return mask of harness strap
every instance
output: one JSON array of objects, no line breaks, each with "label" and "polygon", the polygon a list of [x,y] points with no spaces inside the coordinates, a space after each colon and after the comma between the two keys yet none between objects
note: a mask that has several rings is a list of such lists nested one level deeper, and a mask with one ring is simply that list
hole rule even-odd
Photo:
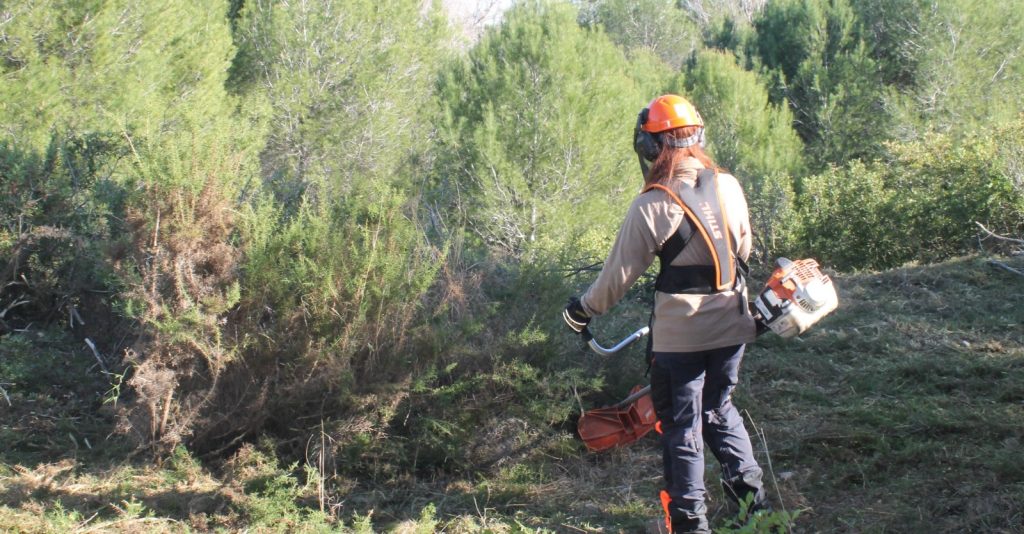
[{"label": "harness strap", "polygon": [[679,255],[692,238],[696,231],[694,223],[688,218],[684,218],[684,222],[680,224],[679,228],[666,240],[658,254],[661,264],[667,266]]}]

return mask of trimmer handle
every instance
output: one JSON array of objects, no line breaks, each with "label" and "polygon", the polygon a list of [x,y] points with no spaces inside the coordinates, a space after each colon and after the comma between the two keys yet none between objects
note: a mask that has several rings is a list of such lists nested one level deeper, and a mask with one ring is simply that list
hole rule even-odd
[{"label": "trimmer handle", "polygon": [[607,356],[615,353],[646,335],[650,332],[649,326],[644,326],[628,336],[610,348],[606,348],[600,345],[594,338],[588,327],[585,327],[581,334],[584,340],[593,351],[599,354]]}]

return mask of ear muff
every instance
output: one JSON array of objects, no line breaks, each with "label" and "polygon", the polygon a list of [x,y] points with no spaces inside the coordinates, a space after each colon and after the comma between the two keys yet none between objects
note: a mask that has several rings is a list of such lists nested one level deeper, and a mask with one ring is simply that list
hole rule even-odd
[{"label": "ear muff", "polygon": [[653,134],[642,129],[642,125],[647,122],[649,109],[645,107],[638,115],[636,124],[634,130],[634,149],[640,158],[644,160],[653,162],[661,152],[661,146],[657,134]]}]

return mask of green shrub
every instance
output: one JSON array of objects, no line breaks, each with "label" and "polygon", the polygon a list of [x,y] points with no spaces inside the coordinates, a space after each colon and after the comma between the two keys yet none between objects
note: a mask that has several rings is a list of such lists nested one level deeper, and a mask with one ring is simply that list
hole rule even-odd
[{"label": "green shrub", "polygon": [[[229,134],[233,121],[223,118],[208,130],[164,136],[156,139],[129,139],[132,147],[131,193],[125,201],[126,244],[123,256],[113,264],[124,289],[120,295],[122,310],[136,322],[139,334],[126,354],[131,376],[126,382],[136,394],[121,412],[136,442],[166,454],[204,428],[220,426],[221,431],[246,427],[251,419],[240,416],[247,411],[240,406],[233,409],[215,405],[216,396],[232,384],[221,384],[222,375],[236,356],[236,347],[224,335],[227,314],[241,299],[237,267],[243,252],[238,240],[236,199],[248,168],[248,147]],[[223,415],[238,423],[224,425]],[[231,407],[230,399],[220,399]]]},{"label": "green shrub", "polygon": [[890,159],[871,163],[854,162],[843,168],[833,168],[803,181],[798,203],[802,226],[802,243],[808,252],[839,268],[888,268],[912,261],[930,262],[944,259],[976,249],[978,231],[975,222],[1017,235],[1024,229],[1023,193],[1019,185],[1019,167],[1020,123],[970,137],[969,142],[959,143],[947,136],[931,136],[923,141],[889,145]]},{"label": "green shrub", "polygon": [[245,495],[235,503],[246,519],[246,525],[268,532],[283,532],[324,533],[337,531],[334,521],[322,512],[302,505],[302,501],[311,497],[296,478],[297,463],[285,468],[279,463],[271,442],[263,440],[258,446],[246,445],[226,464],[227,474],[233,483],[240,485]]},{"label": "green shrub", "polygon": [[898,252],[889,241],[891,234],[888,230],[896,223],[879,224],[879,216],[892,197],[892,192],[885,188],[884,180],[880,170],[856,160],[843,169],[833,168],[804,180],[798,203],[804,232],[800,241],[809,254],[839,268],[874,266],[899,263]]},{"label": "green shrub", "polygon": [[[333,400],[342,399],[354,379],[371,385],[405,368],[409,362],[398,356],[414,336],[414,322],[421,310],[423,296],[432,285],[444,253],[426,243],[422,231],[410,217],[405,193],[382,185],[338,201],[310,200],[291,219],[269,205],[250,212],[244,236],[250,248],[244,266],[242,313],[261,337],[250,342],[246,355],[253,363],[280,361],[299,377],[318,367],[325,368],[312,379],[333,392]],[[321,395],[310,390],[309,402],[318,403]]]},{"label": "green shrub", "polygon": [[0,292],[0,334],[10,330],[9,323],[24,326],[28,321],[51,320],[55,316],[69,316],[72,307],[79,306],[87,290],[108,290],[116,287],[106,259],[111,248],[116,248],[118,223],[116,216],[123,194],[117,185],[107,178],[113,160],[123,154],[123,149],[115,140],[103,135],[65,135],[54,133],[44,154],[36,153],[22,146],[0,140],[0,179],[5,191],[0,201],[0,255],[4,285]]},{"label": "green shrub", "polygon": [[718,534],[769,534],[791,530],[797,518],[801,515],[801,511],[761,511],[753,513],[748,512],[753,496],[745,501],[740,503],[737,518],[732,524],[715,530]]},{"label": "green shrub", "polygon": [[797,248],[797,240],[801,234],[803,223],[797,208],[797,197],[794,191],[792,178],[788,175],[780,173],[771,173],[746,188],[745,193],[747,198],[754,243],[754,247],[750,263],[759,262],[772,262],[777,257],[789,254]]}]

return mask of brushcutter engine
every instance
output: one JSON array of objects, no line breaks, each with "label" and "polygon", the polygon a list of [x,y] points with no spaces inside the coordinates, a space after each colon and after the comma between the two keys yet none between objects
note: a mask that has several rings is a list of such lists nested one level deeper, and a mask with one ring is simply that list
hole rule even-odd
[{"label": "brushcutter engine", "polygon": [[779,258],[777,262],[779,266],[768,279],[765,287],[753,302],[760,323],[782,337],[787,338],[801,334],[825,316],[837,308],[838,300],[835,288],[830,278],[821,271],[817,262],[811,258],[793,261],[786,258]]}]

